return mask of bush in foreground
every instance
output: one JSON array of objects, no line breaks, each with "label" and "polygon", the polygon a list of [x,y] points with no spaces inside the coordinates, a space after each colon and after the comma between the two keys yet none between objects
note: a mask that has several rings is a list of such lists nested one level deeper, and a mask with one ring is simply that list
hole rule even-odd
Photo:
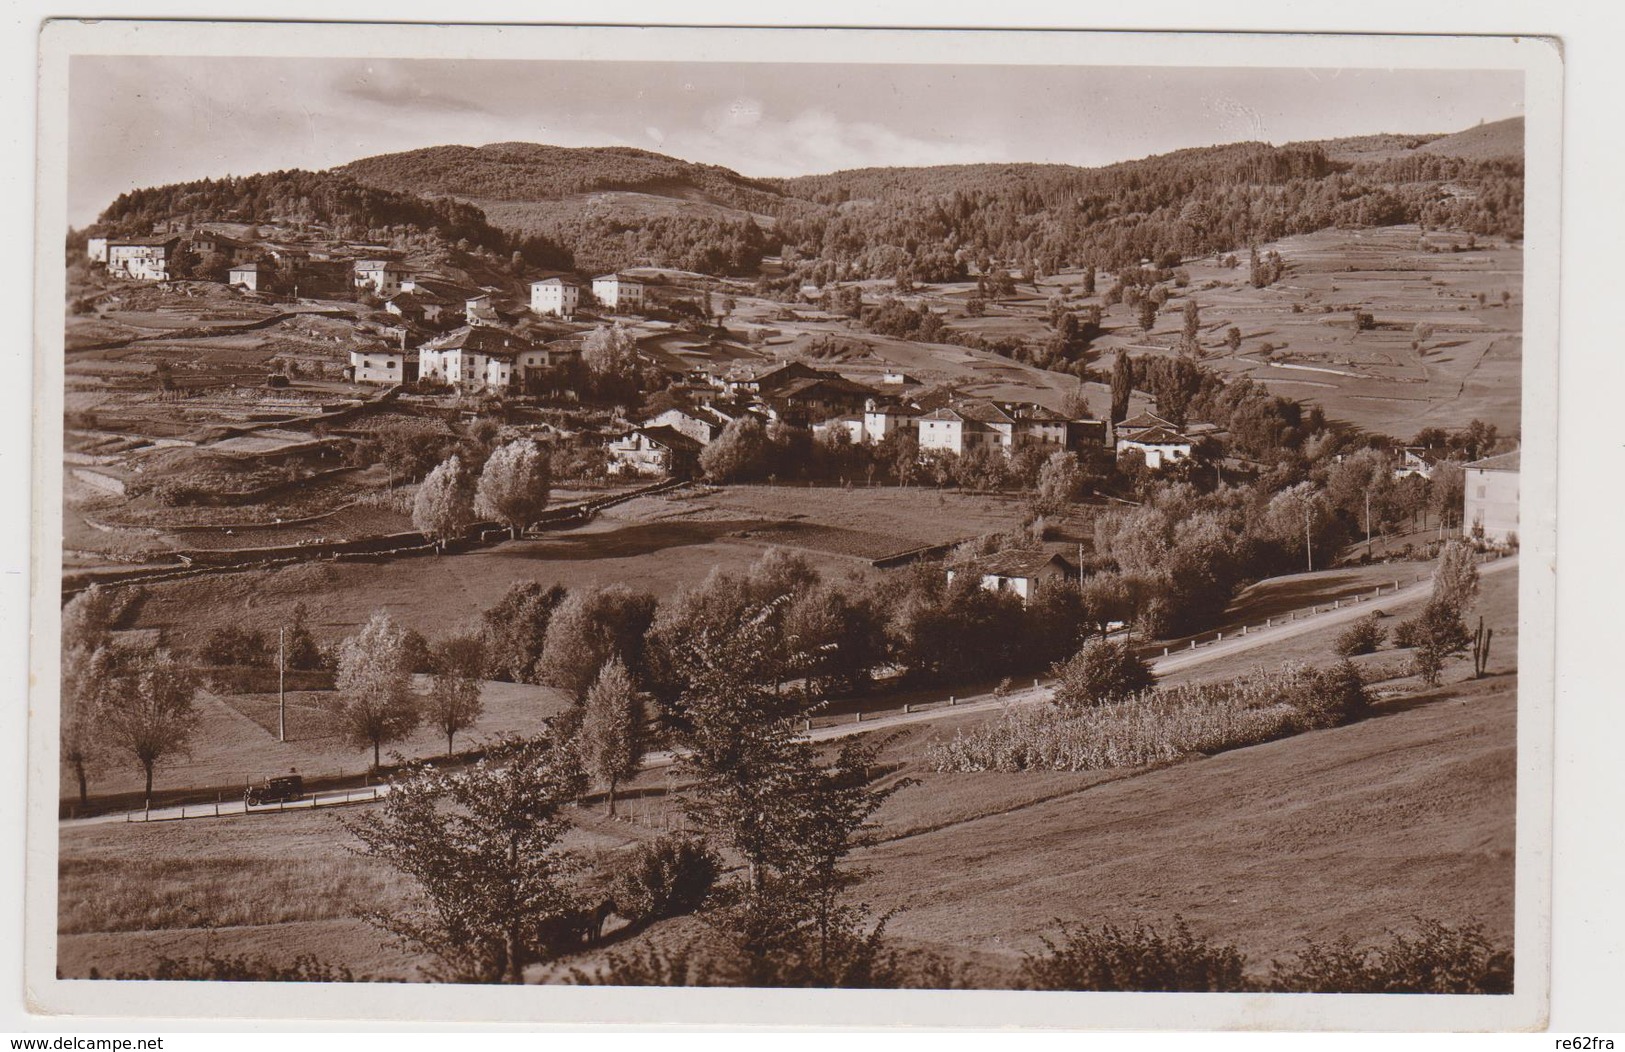
[{"label": "bush in foreground", "polygon": [[1340,634],[1334,642],[1334,652],[1341,657],[1349,657],[1373,653],[1381,646],[1386,634],[1385,630],[1379,625],[1377,615],[1374,613],[1357,620]]},{"label": "bush in foreground", "polygon": [[1273,961],[1267,989],[1279,992],[1498,994],[1512,993],[1513,957],[1510,950],[1492,945],[1478,922],[1453,928],[1435,920],[1418,920],[1418,931],[1412,936],[1390,931],[1388,944],[1372,948],[1358,948],[1348,936],[1326,945],[1311,942],[1289,962]]},{"label": "bush in foreground", "polygon": [[1166,992],[1231,992],[1249,989],[1243,973],[1245,958],[1233,945],[1214,943],[1194,935],[1182,917],[1175,915],[1173,929],[1166,934],[1153,927],[1138,923],[1131,930],[1109,926],[1075,929],[1062,924],[1058,941],[1043,937],[1046,953],[1029,955],[1023,963],[1019,984],[1022,989],[1041,990]]},{"label": "bush in foreground", "polygon": [[1268,977],[1247,977],[1245,957],[1236,947],[1198,937],[1177,914],[1169,932],[1144,923],[1125,930],[1108,924],[1097,928],[1073,928],[1061,923],[1059,939],[1043,938],[1045,951],[1027,956],[1018,982],[1025,989],[1145,992],[1257,991],[1303,993],[1377,993],[1504,994],[1512,992],[1513,956],[1509,949],[1491,944],[1478,923],[1452,927],[1434,919],[1418,919],[1414,934],[1389,932],[1387,944],[1363,948],[1346,936],[1328,945],[1310,942],[1287,961],[1272,961]]},{"label": "bush in foreground", "polygon": [[1051,671],[1057,678],[1053,696],[1058,704],[1071,708],[1121,701],[1153,686],[1155,677],[1148,664],[1134,653],[1128,645],[1097,638],[1089,642],[1070,659],[1055,666]]},{"label": "bush in foreground", "polygon": [[700,840],[679,834],[661,836],[653,843],[637,845],[615,868],[610,891],[621,915],[643,922],[690,913],[699,908],[709,894],[721,871],[720,858]]}]

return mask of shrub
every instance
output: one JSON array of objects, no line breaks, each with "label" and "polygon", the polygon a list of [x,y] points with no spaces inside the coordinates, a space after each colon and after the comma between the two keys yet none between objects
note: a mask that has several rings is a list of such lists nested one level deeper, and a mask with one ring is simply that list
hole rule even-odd
[{"label": "shrub", "polygon": [[1390,931],[1388,944],[1372,949],[1357,948],[1347,936],[1325,946],[1312,942],[1289,963],[1273,961],[1269,989],[1280,992],[1482,994],[1512,993],[1513,957],[1510,950],[1490,944],[1479,922],[1454,928],[1435,920],[1418,920],[1419,931],[1412,937]]},{"label": "shrub", "polygon": [[1054,689],[1054,698],[1058,704],[1072,708],[1118,701],[1150,688],[1154,683],[1155,677],[1148,664],[1134,653],[1127,644],[1098,639],[1089,642],[1070,659],[1055,666],[1052,670],[1058,681]]},{"label": "shrub", "polygon": [[1381,646],[1386,634],[1378,622],[1377,614],[1373,613],[1359,619],[1338,636],[1334,644],[1334,652],[1341,657],[1348,657],[1373,653]]},{"label": "shrub", "polygon": [[700,840],[681,835],[665,835],[650,844],[638,845],[616,868],[612,878],[611,891],[619,913],[643,922],[690,913],[696,910],[709,894],[721,870],[720,859]]},{"label": "shrub", "polygon": [[197,656],[200,663],[212,666],[263,666],[270,662],[269,646],[263,633],[236,625],[223,625],[211,630]]},{"label": "shrub", "polygon": [[1309,729],[1342,725],[1363,717],[1370,711],[1370,699],[1359,671],[1351,662],[1346,659],[1332,668],[1311,670],[1296,678],[1285,695],[1298,714],[1301,729]]},{"label": "shrub", "polygon": [[1421,614],[1398,625],[1395,631],[1395,643],[1414,648],[1413,671],[1427,686],[1437,686],[1445,659],[1452,654],[1460,652],[1471,642],[1471,637],[1461,616],[1449,602],[1438,599],[1430,601]]},{"label": "shrub", "polygon": [[1243,973],[1245,958],[1233,945],[1212,943],[1193,934],[1183,919],[1176,914],[1172,931],[1165,933],[1140,923],[1127,931],[1108,924],[1096,929],[1073,929],[1061,924],[1059,943],[1043,936],[1046,953],[1028,956],[1023,963],[1019,985],[1029,990],[1231,992],[1247,989]]}]

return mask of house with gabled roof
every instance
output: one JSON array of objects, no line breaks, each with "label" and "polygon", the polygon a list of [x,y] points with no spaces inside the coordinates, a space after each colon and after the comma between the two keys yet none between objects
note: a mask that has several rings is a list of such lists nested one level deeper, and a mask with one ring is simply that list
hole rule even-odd
[{"label": "house with gabled roof", "polygon": [[702,444],[691,437],[669,426],[642,426],[634,428],[608,442],[607,450],[610,460],[609,470],[613,474],[647,476],[681,476],[689,474],[697,467]]},{"label": "house with gabled roof", "polygon": [[[1079,577],[1079,568],[1062,555],[1041,550],[1006,550],[976,562],[975,570],[980,572],[980,586],[988,591],[1013,593],[1026,603],[1047,583],[1075,580]],[[949,569],[946,576],[950,584],[955,578],[957,570]]]},{"label": "house with gabled roof", "polygon": [[446,335],[428,341],[420,347],[419,374],[423,381],[446,383],[470,388],[500,391],[522,386],[529,375],[554,365],[559,355],[505,329],[489,326],[464,326]]},{"label": "house with gabled roof", "polygon": [[1171,427],[1159,424],[1126,432],[1120,429],[1116,449],[1119,456],[1131,450],[1137,450],[1143,455],[1147,468],[1156,469],[1190,457],[1196,443],[1191,437]]}]

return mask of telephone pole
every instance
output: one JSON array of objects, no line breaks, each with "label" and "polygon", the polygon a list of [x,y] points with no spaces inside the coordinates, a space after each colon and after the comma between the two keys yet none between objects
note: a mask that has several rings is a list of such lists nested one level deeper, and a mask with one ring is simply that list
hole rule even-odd
[{"label": "telephone pole", "polygon": [[1305,536],[1307,571],[1313,573],[1313,566],[1311,536],[1311,518],[1312,508],[1310,502],[1306,498],[1305,503]]},{"label": "telephone pole", "polygon": [[278,734],[279,742],[286,742],[285,703],[285,627],[279,627],[278,671],[279,675],[279,708],[278,715],[279,729]]},{"label": "telephone pole", "polygon": [[1366,553],[1368,560],[1371,554],[1371,524],[1370,501],[1370,489],[1365,490],[1365,522],[1366,544]]}]

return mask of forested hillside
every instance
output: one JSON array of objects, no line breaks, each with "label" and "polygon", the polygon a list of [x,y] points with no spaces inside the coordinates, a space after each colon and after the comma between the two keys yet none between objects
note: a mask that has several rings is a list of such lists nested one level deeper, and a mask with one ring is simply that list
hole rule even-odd
[{"label": "forested hillside", "polygon": [[698,164],[638,149],[621,147],[569,148],[532,143],[512,142],[475,147],[448,145],[366,158],[334,169],[369,185],[406,192],[511,201],[553,200],[598,191],[631,191],[704,201],[746,211],[767,212],[777,201],[777,191],[720,166]]},{"label": "forested hillside", "polygon": [[1087,264],[1115,271],[1148,259],[1162,266],[1318,230],[1412,223],[1482,235],[1521,238],[1523,218],[1522,120],[1514,118],[1447,136],[1376,135],[1283,146],[1245,143],[1185,150],[1096,169],[1060,165],[1002,164],[863,169],[777,180],[754,180],[724,169],[628,148],[573,149],[525,143],[436,147],[363,159],[326,173],[293,171],[181,184],[123,194],[98,224],[113,233],[147,233],[157,222],[231,219],[305,221],[327,225],[341,236],[381,238],[415,230],[504,254],[517,250],[533,265],[599,271],[634,265],[658,265],[716,274],[755,274],[763,255],[784,254],[789,282],[875,278],[942,282],[1000,266],[1039,274]]},{"label": "forested hillside", "polygon": [[207,179],[136,190],[121,195],[97,218],[97,230],[117,237],[151,234],[159,225],[177,223],[188,229],[205,222],[230,221],[322,226],[340,239],[382,241],[413,235],[428,236],[448,244],[463,243],[501,257],[517,251],[531,266],[566,267],[571,257],[554,242],[532,235],[516,235],[491,225],[480,208],[449,198],[432,198],[365,185],[340,173],[285,170],[248,176]]},{"label": "forested hillside", "polygon": [[826,205],[829,212],[784,217],[780,233],[800,256],[846,265],[867,276],[884,277],[907,271],[918,280],[944,280],[967,259],[1027,265],[1046,272],[1084,263],[1115,269],[1147,259],[1160,262],[1224,251],[1329,227],[1381,226],[1407,222],[1519,238],[1522,231],[1522,164],[1519,158],[1483,160],[1407,152],[1386,160],[1357,164],[1335,161],[1317,144],[1280,147],[1247,143],[1183,151],[1094,170],[1050,165],[979,165],[913,169],[869,169],[783,180],[784,193]]}]

